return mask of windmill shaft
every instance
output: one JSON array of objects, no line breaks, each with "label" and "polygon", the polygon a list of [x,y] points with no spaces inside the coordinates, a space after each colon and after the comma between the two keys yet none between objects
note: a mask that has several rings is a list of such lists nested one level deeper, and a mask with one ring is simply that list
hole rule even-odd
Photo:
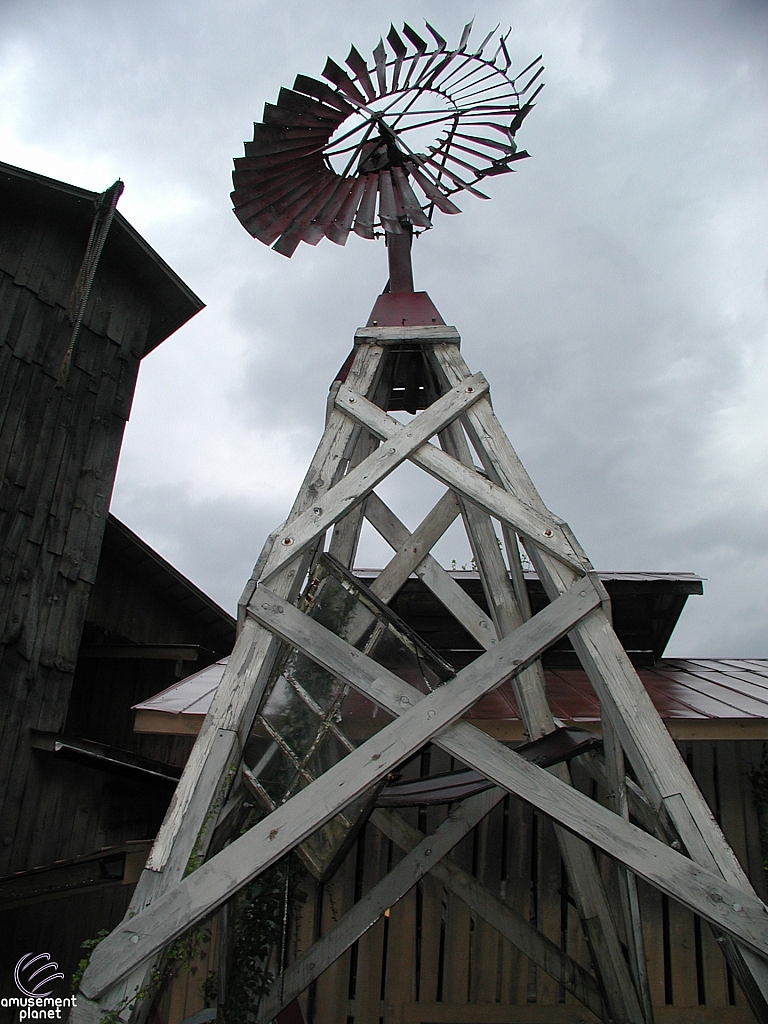
[{"label": "windmill shaft", "polygon": [[409,229],[400,234],[386,232],[386,240],[389,269],[389,291],[393,293],[414,292],[414,287],[411,255],[412,233]]}]

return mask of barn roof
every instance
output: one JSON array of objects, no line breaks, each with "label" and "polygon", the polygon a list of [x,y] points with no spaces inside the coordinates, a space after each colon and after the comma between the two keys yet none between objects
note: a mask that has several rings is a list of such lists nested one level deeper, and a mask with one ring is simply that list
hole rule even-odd
[{"label": "barn roof", "polygon": [[[153,349],[204,307],[203,303],[125,218],[117,209],[105,243],[101,259],[104,264],[114,264],[128,270],[142,287],[142,291],[150,298],[152,313],[144,355]],[[41,221],[48,223],[54,220],[82,233],[87,242],[94,215],[94,205],[100,194],[30,171],[0,162],[0,200],[6,210],[38,214]]]}]

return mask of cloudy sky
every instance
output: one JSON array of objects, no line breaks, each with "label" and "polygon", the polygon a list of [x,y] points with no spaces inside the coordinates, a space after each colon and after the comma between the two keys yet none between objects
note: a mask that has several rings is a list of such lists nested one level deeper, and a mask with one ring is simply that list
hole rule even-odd
[{"label": "cloudy sky", "polygon": [[[513,27],[511,50],[517,68],[544,53],[546,88],[519,138],[535,158],[490,184],[491,202],[465,198],[462,217],[443,217],[414,247],[416,286],[427,290],[447,321],[459,327],[465,359],[490,379],[495,408],[550,509],[568,520],[598,569],[689,570],[706,577],[705,597],[691,599],[668,652],[688,656],[768,656],[768,201],[768,4],[763,0],[514,0],[264,2],[260,0],[3,0],[0,4],[0,159],[97,191],[123,177],[122,212],[207,304],[206,309],[144,361],[112,502],[115,514],[231,611],[267,533],[284,519],[321,432],[326,390],[387,277],[384,247],[352,236],[346,248],[302,245],[290,262],[250,238],[230,212],[231,164],[267,102],[299,72],[318,77],[328,54],[342,62],[352,41],[367,55],[392,21],[421,28],[426,17],[455,46],[465,23],[474,16],[478,41],[499,22]],[[408,471],[383,493],[412,528],[440,493],[435,485],[417,489]],[[468,560],[466,545],[454,530],[439,546],[443,563]],[[358,563],[383,564],[387,549],[366,536]]]}]

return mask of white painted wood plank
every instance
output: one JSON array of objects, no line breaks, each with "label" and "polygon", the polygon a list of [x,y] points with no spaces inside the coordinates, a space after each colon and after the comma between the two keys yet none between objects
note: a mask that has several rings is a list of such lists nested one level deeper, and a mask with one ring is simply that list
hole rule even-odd
[{"label": "white painted wood plank", "polygon": [[[578,571],[583,571],[581,561],[563,530],[561,522],[547,513],[540,513],[471,468],[464,466],[448,454],[427,442],[410,455],[411,460],[447,486],[509,525],[523,535],[534,540],[557,558]],[[377,436],[390,442],[401,429],[400,424],[372,403],[348,394],[342,386],[337,397],[337,404]]]},{"label": "white painted wood plank", "polygon": [[[394,695],[399,717],[230,845],[117,929],[96,948],[80,986],[87,998],[94,998],[214,909],[322,825],[357,796],[369,789],[421,746],[456,721],[474,702],[522,669],[596,605],[598,597],[590,581],[585,579],[452,679],[428,695],[424,696],[283,600],[259,587],[258,614],[282,637],[281,625],[288,621],[300,635],[296,643],[303,650],[311,646],[312,658],[323,664],[316,645],[343,652],[355,675],[365,674],[368,695],[381,704],[384,694],[388,704]],[[391,680],[397,679],[395,696],[391,691]]]},{"label": "white painted wood plank", "polygon": [[[489,383],[479,374],[462,382],[405,425],[398,424],[398,429],[362,463],[326,492],[322,500],[286,523],[275,532],[275,540],[261,579],[269,584],[273,575],[280,567],[297,556],[314,540],[363,499],[386,477],[431,437],[487,393]],[[341,403],[337,400],[337,408],[350,409],[357,402],[368,402],[365,398],[343,385],[338,392],[344,397]]]},{"label": "white painted wood plank", "polygon": [[[427,555],[414,570],[417,575],[465,629],[486,649],[497,642],[496,628],[492,620],[466,593],[432,555]],[[366,505],[366,518],[382,537],[396,550],[406,543],[410,535],[407,529],[375,493],[369,496]]]}]

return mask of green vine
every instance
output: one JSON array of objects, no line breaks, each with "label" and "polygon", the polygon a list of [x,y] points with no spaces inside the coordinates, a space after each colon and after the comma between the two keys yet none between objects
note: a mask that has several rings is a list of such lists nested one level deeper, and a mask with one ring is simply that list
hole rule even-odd
[{"label": "green vine", "polygon": [[204,857],[202,850],[202,842],[208,828],[215,816],[216,817],[224,802],[225,797],[228,793],[232,782],[238,770],[237,765],[232,765],[225,776],[221,787],[220,794],[210,807],[197,836],[185,869],[185,877],[190,874],[202,864]]},{"label": "green vine", "polygon": [[[112,1009],[104,1013],[100,1020],[100,1024],[122,1024],[121,1017],[125,1010],[132,1011],[136,1004],[145,998],[151,992],[158,992],[170,978],[182,972],[194,974],[197,969],[195,961],[199,959],[204,947],[210,940],[210,929],[204,925],[198,925],[182,935],[168,950],[163,960],[161,968],[153,967],[150,973],[150,980],[148,984],[136,990],[132,996],[127,996]],[[86,951],[86,956],[81,959],[72,977],[71,992],[76,993],[89,963],[94,950],[111,932],[103,928],[95,938],[85,940],[80,947]]]},{"label": "green vine", "polygon": [[[288,888],[289,917],[307,897],[299,883],[303,874],[290,856],[270,868],[242,890],[233,901],[234,922],[232,943],[228,960],[226,999],[220,1011],[220,1019],[226,1024],[241,1024],[255,1016],[260,1002],[269,989],[275,977],[275,965],[279,969],[279,959],[276,955],[283,941],[283,921],[285,910],[286,884]],[[212,990],[215,979],[211,978],[205,991],[206,998],[214,995]]]}]

